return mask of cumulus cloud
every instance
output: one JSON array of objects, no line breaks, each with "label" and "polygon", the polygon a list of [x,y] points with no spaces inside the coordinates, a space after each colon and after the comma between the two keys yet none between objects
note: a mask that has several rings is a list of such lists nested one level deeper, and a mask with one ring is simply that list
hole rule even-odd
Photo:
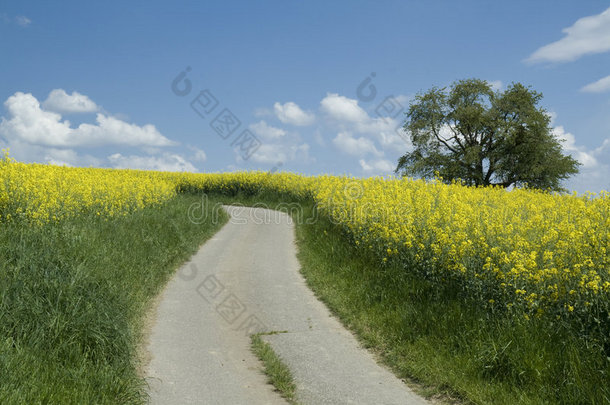
[{"label": "cumulus cloud", "polygon": [[585,55],[592,54],[602,53],[610,51],[610,8],[597,15],[589,16],[578,19],[573,25],[562,30],[565,36],[559,40],[541,47],[534,52],[526,61],[531,63],[542,62],[564,62],[573,61]]},{"label": "cumulus cloud", "polygon": [[254,162],[264,164],[277,165],[281,165],[287,162],[296,160],[307,161],[309,158],[309,146],[307,143],[295,144],[279,144],[267,143],[261,145],[249,158]]},{"label": "cumulus cloud", "polygon": [[554,135],[559,139],[563,150],[581,163],[581,167],[586,169],[596,167],[598,164],[593,152],[587,151],[584,147],[576,145],[576,140],[573,134],[565,131],[564,126],[555,126],[553,130]]},{"label": "cumulus cloud", "polygon": [[[320,108],[328,119],[330,124],[337,126],[343,132],[350,132],[364,135],[369,139],[378,141],[382,149],[392,153],[403,153],[410,147],[406,137],[399,134],[401,124],[399,120],[400,116],[393,117],[383,116],[372,117],[362,108],[358,105],[358,101],[335,93],[330,93],[320,102]],[[347,139],[346,134],[340,135],[332,142],[337,146],[347,143],[354,143]],[[395,98],[402,106],[406,101],[406,96],[400,96]]]},{"label": "cumulus cloud", "polygon": [[[195,167],[181,155],[166,152],[162,148],[177,144],[164,136],[151,124],[141,126],[98,112],[94,123],[82,123],[77,126],[71,125],[70,121],[63,119],[60,112],[88,112],[99,111],[98,106],[86,96],[76,92],[68,95],[62,88],[51,92],[42,106],[32,94],[18,92],[8,98],[4,104],[8,112],[0,121],[0,147],[9,148],[12,156],[21,161],[47,163],[71,166],[107,166],[121,168],[147,169],[177,171],[196,171]],[[99,146],[136,147],[150,156],[116,153],[110,156],[101,158],[82,152],[82,147],[92,151]],[[192,147],[193,160],[205,161],[206,157],[204,150]]]},{"label": "cumulus cloud", "polygon": [[124,168],[143,170],[150,170],[176,172],[197,172],[197,169],[193,165],[178,154],[165,153],[160,156],[143,156],[133,155],[125,156],[120,153],[116,153],[108,156],[108,160],[111,166],[115,168],[126,169]]},{"label": "cumulus cloud", "polygon": [[330,118],[337,121],[342,121],[354,123],[366,123],[370,118],[367,112],[360,107],[357,100],[348,98],[335,93],[328,93],[326,97],[321,100],[320,107],[323,112]]},{"label": "cumulus cloud", "polygon": [[[598,192],[603,189],[610,190],[610,167],[607,162],[610,162],[610,138],[606,138],[598,148],[591,149],[578,144],[575,136],[571,133],[566,131],[563,126],[558,125],[553,128],[554,133],[560,141],[564,153],[568,154],[582,164],[579,168],[579,173],[569,178],[565,183],[565,187],[570,190],[575,190],[579,192],[583,192],[587,191]],[[553,119],[557,116],[554,114],[551,115]]]},{"label": "cumulus cloud", "polygon": [[380,144],[383,149],[392,152],[404,153],[410,146],[410,143],[401,128],[401,123],[396,119],[388,117],[369,118],[367,120],[357,123],[354,127],[356,132],[368,135],[374,137]]},{"label": "cumulus cloud", "polygon": [[248,127],[257,135],[266,140],[272,140],[281,138],[285,136],[286,132],[282,129],[274,127],[269,125],[263,120],[259,122],[251,125]]},{"label": "cumulus cloud", "polygon": [[88,97],[75,91],[68,95],[63,89],[55,89],[50,92],[47,98],[42,104],[42,106],[45,110],[60,113],[80,113],[95,112],[100,108]]},{"label": "cumulus cloud", "polygon": [[50,148],[45,150],[45,152],[43,160],[50,164],[62,166],[75,166],[80,159],[76,151],[69,149],[60,149]]},{"label": "cumulus cloud", "polygon": [[606,92],[610,91],[610,75],[600,79],[592,83],[588,84],[581,88],[581,91],[585,92],[594,93],[599,93]]},{"label": "cumulus cloud", "polygon": [[403,154],[408,151],[412,150],[412,145],[406,133],[400,129],[401,135],[395,130],[387,130],[376,133],[376,136],[381,145],[383,149],[393,152]]},{"label": "cumulus cloud", "polygon": [[28,162],[49,163],[59,165],[87,167],[90,166],[105,166],[105,159],[100,159],[89,154],[79,153],[77,150],[69,148],[53,147],[35,145],[19,140],[12,140],[8,142],[0,140],[0,149],[6,148],[10,149],[10,156],[19,161]]},{"label": "cumulus cloud", "polygon": [[289,124],[297,126],[307,126],[312,124],[315,120],[315,116],[311,113],[305,111],[300,108],[296,103],[292,102],[287,102],[284,104],[277,102],[274,105],[274,112],[277,117],[282,123]]},{"label": "cumulus cloud", "polygon": [[175,143],[162,135],[153,124],[147,124],[143,126],[128,123],[119,119],[98,113],[96,119],[97,125],[87,124],[82,124],[74,130],[73,138],[76,143],[83,145],[96,145],[111,144],[133,146],[168,146],[175,145]]},{"label": "cumulus cloud", "polygon": [[189,149],[193,152],[192,156],[192,160],[198,161],[200,162],[204,162],[207,160],[207,156],[204,150],[201,149],[196,147],[190,146],[189,145]]},{"label": "cumulus cloud", "polygon": [[382,154],[375,146],[372,140],[368,138],[362,137],[357,138],[348,132],[340,132],[332,141],[335,146],[341,151],[350,155],[359,156],[363,156],[367,154],[372,154],[376,156],[381,156]]},{"label": "cumulus cloud", "polygon": [[[264,120],[249,125],[249,129],[254,133],[261,142],[261,144],[248,158],[249,162],[257,164],[278,166],[291,161],[295,161],[306,162],[310,161],[309,152],[310,145],[303,141],[299,133],[270,125]],[[314,120],[314,116],[301,110],[299,106],[291,102],[283,104],[277,103],[274,106],[275,114],[280,121],[289,124],[299,126],[309,125]],[[234,149],[236,162],[244,162],[243,151],[237,145]],[[262,113],[259,116],[269,115],[266,113]]]},{"label": "cumulus cloud", "polygon": [[167,146],[175,144],[159,132],[154,125],[149,124],[142,126],[128,123],[119,119],[98,113],[96,117],[96,124],[84,123],[73,129],[68,120],[63,120],[60,114],[42,109],[39,102],[32,94],[19,92],[8,98],[4,104],[10,114],[8,119],[3,117],[0,123],[0,135],[9,141],[18,140],[37,145],[60,147],[115,145],[138,146]]},{"label": "cumulus cloud", "polygon": [[610,191],[610,166],[605,162],[610,162],[610,138],[607,138],[599,147],[589,152],[595,159],[596,163],[593,165],[581,166],[578,174],[570,178],[566,181],[565,186],[568,190],[575,190],[582,193],[586,191],[597,192],[603,190]]},{"label": "cumulus cloud", "polygon": [[366,161],[360,158],[359,163],[364,173],[368,175],[379,175],[390,174],[394,172],[395,166],[389,160],[383,159],[379,159],[370,161]]},{"label": "cumulus cloud", "polygon": [[[302,126],[317,123],[318,127],[311,133],[311,141],[316,146],[325,147],[330,143],[345,154],[361,158],[368,156],[379,158],[384,157],[387,153],[390,160],[407,151],[410,146],[407,138],[399,134],[402,116],[400,112],[404,112],[409,97],[401,95],[394,97],[391,103],[380,106],[374,111],[370,113],[363,109],[356,100],[334,93],[327,93],[319,103],[319,118],[313,113],[305,111],[294,102],[274,103],[273,113],[282,123]],[[249,129],[264,143],[252,156],[250,161],[258,163],[275,164],[279,161],[288,161],[302,158],[308,161],[312,161],[305,152],[304,145],[310,146],[302,141],[300,136],[281,127],[274,127],[264,120],[250,125]],[[266,117],[272,112],[266,109],[255,110],[255,116]],[[328,131],[332,133],[327,142]]]},{"label": "cumulus cloud", "polygon": [[280,162],[285,162],[289,159],[287,151],[288,152],[287,148],[283,145],[275,144],[262,144],[250,157],[253,162],[265,164],[276,164]]}]

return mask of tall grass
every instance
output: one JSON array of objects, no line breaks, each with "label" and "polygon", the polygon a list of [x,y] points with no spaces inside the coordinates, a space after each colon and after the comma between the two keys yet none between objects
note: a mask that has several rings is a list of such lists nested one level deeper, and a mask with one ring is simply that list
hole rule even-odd
[{"label": "tall grass", "polygon": [[[491,404],[601,404],[610,402],[610,361],[599,346],[593,345],[576,333],[572,324],[552,323],[545,319],[516,317],[508,311],[495,311],[476,302],[459,288],[450,284],[438,284],[406,269],[400,262],[391,262],[384,265],[366,249],[356,246],[346,230],[319,213],[311,200],[297,199],[300,210],[291,210],[295,224],[301,270],[311,288],[346,325],[399,376],[413,382],[416,389],[424,395],[451,402]],[[275,195],[267,190],[259,194],[235,191],[224,192],[223,202],[249,205],[265,203],[269,208],[286,207],[287,195]]]},{"label": "tall grass", "polygon": [[382,355],[383,359],[402,377],[414,379],[423,385],[425,394],[487,404],[552,404],[601,404],[610,402],[610,363],[598,346],[590,346],[576,335],[571,327],[548,323],[543,319],[526,320],[503,312],[491,312],[459,293],[459,289],[446,285],[441,289],[437,284],[412,274],[398,264],[382,267],[364,251],[355,247],[340,229],[323,218],[312,224],[297,220],[299,255],[303,273],[312,288],[346,324],[354,330],[366,345]]},{"label": "tall grass", "polygon": [[196,196],[180,195],[157,207],[144,208],[127,215],[111,218],[85,214],[33,227],[15,221],[3,223],[0,229],[0,404],[49,403],[63,404],[144,403],[146,399],[144,381],[138,373],[137,347],[140,342],[143,318],[151,300],[161,289],[178,265],[195,252],[200,244],[215,232],[226,218],[222,213],[220,223],[212,224],[210,214],[207,221],[197,225],[189,221],[187,214],[189,206],[200,199]]},{"label": "tall grass", "polygon": [[[0,230],[0,403],[143,403],[146,399],[143,379],[138,374],[139,362],[136,349],[141,339],[144,313],[176,267],[221,225],[210,221],[218,215],[227,220],[217,202],[263,203],[288,208],[295,219],[303,274],[321,299],[401,376],[418,381],[428,394],[478,403],[542,403],[589,404],[610,402],[610,343],[607,295],[595,295],[597,301],[585,301],[581,309],[566,302],[557,317],[511,312],[489,300],[468,293],[459,278],[443,277],[447,269],[429,253],[443,245],[407,244],[399,252],[384,245],[387,239],[372,231],[363,239],[360,226],[350,227],[332,217],[349,213],[338,205],[316,210],[315,179],[291,175],[272,176],[261,173],[231,175],[150,175],[167,186],[167,197],[177,190],[181,195],[158,199],[146,208],[121,205],[120,215],[99,215],[95,204],[81,211],[78,203],[63,216],[63,193],[56,193],[45,220],[32,220],[38,218],[6,205]],[[600,241],[589,243],[602,259],[588,263],[600,272],[580,279],[583,290],[606,290],[607,256],[600,243],[607,243],[606,215]],[[189,221],[187,213],[192,204],[201,202],[200,192],[209,192],[206,221],[197,225]],[[338,198],[351,198],[340,186],[350,179],[320,178]],[[11,177],[2,183],[9,204],[20,191]],[[605,213],[610,206],[605,196],[600,209],[583,223]],[[372,182],[381,191],[367,194],[372,198],[384,194],[385,183]],[[119,201],[129,201],[129,190],[120,188]],[[423,233],[435,231],[430,225],[420,227]],[[385,226],[401,226],[401,217]],[[430,204],[430,215],[443,216]],[[475,272],[482,263],[467,262]],[[561,246],[572,249],[577,245],[563,241]],[[572,297],[570,289],[562,289],[561,294]],[[412,253],[416,261],[401,260]],[[86,186],[81,195],[92,198]],[[23,173],[11,166],[16,177]],[[57,178],[61,178],[61,169],[55,169]],[[364,225],[378,224],[374,219]],[[566,254],[567,259],[581,260]]]}]

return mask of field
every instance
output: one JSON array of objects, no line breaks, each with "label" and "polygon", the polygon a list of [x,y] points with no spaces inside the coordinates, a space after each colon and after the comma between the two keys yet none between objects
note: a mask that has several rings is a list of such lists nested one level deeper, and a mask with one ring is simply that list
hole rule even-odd
[{"label": "field", "polygon": [[[303,273],[320,297],[401,375],[418,381],[434,393],[481,403],[519,398],[521,402],[601,403],[610,399],[609,379],[610,333],[609,300],[610,194],[577,196],[495,188],[478,188],[408,179],[335,177],[261,173],[190,174],[74,168],[18,163],[5,156],[0,163],[0,206],[2,266],[0,270],[0,401],[11,402],[24,397],[30,402],[141,402],[143,395],[136,350],[145,308],[177,266],[223,223],[206,216],[204,221],[190,221],[187,212],[206,193],[208,214],[217,202],[267,203],[290,212],[296,219]],[[38,382],[29,391],[24,380]],[[61,390],[53,382],[68,381]]]}]

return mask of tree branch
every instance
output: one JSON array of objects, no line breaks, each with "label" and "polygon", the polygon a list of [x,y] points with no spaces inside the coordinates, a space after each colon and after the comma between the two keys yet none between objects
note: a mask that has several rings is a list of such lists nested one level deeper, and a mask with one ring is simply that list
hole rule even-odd
[{"label": "tree branch", "polygon": [[432,126],[432,132],[437,140],[443,144],[446,147],[453,153],[457,154],[459,152],[458,151],[449,145],[446,140],[443,139],[437,132],[434,126]]},{"label": "tree branch", "polygon": [[455,140],[462,151],[463,152],[465,152],[465,148],[463,144],[461,142],[458,135],[460,134],[449,124],[446,126],[448,126],[453,134],[453,136],[454,137],[450,138]]}]

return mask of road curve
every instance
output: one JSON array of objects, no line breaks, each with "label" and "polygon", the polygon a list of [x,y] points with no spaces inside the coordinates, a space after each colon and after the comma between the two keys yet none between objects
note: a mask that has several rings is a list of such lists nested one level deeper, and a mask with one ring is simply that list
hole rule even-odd
[{"label": "road curve", "polygon": [[286,402],[266,382],[258,361],[251,352],[249,334],[260,332],[281,332],[262,336],[284,360],[295,378],[298,401],[303,404],[424,404],[428,402],[413,393],[390,372],[376,363],[374,359],[313,295],[300,275],[294,240],[294,228],[288,215],[271,210],[226,206],[232,219],[182,267],[168,284],[161,296],[147,346],[150,357],[146,370],[151,404],[282,404]]}]

